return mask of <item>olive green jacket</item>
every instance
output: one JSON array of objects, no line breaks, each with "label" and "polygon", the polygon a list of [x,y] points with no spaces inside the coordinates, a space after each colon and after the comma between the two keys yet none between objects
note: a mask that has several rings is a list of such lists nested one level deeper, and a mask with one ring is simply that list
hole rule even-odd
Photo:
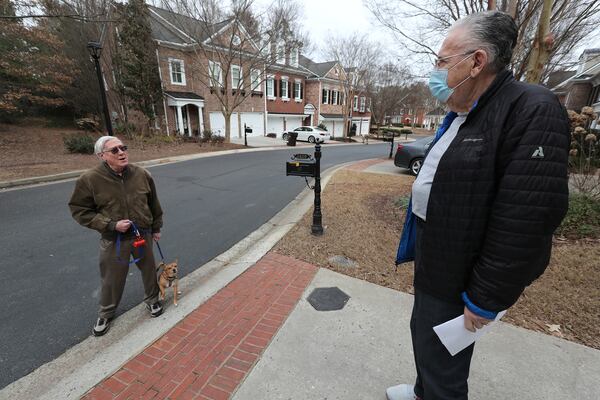
[{"label": "olive green jacket", "polygon": [[104,162],[97,166],[87,171],[79,177],[69,203],[69,208],[74,219],[81,225],[99,231],[103,238],[111,240],[116,238],[115,226],[118,220],[132,220],[140,230],[150,230],[153,234],[161,231],[163,213],[158,199],[154,182],[149,172],[141,167],[129,165],[121,176],[116,173]]}]

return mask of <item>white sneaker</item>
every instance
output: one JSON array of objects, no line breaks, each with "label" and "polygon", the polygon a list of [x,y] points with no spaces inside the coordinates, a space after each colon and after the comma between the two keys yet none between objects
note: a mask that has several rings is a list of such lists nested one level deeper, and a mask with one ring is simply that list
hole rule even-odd
[{"label": "white sneaker", "polygon": [[390,387],[386,389],[386,395],[388,400],[416,400],[417,398],[414,392],[414,385],[406,384],[402,384]]}]

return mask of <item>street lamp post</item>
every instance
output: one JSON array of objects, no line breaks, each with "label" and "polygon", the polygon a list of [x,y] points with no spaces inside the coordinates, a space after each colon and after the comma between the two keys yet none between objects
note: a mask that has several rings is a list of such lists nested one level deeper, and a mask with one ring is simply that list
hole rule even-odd
[{"label": "street lamp post", "polygon": [[321,144],[318,142],[316,143],[314,157],[315,155],[315,177],[314,194],[315,192],[313,215],[313,222],[311,227],[311,231],[313,235],[319,236],[323,234],[322,218],[321,207],[321,196],[320,173]]},{"label": "street lamp post", "polygon": [[103,105],[103,111],[105,119],[105,123],[107,131],[110,136],[113,136],[113,131],[109,113],[106,95],[106,89],[105,87],[100,64],[99,60],[100,58],[102,47],[99,42],[93,42],[91,41],[86,45],[91,57],[95,60],[95,67],[97,74]]}]

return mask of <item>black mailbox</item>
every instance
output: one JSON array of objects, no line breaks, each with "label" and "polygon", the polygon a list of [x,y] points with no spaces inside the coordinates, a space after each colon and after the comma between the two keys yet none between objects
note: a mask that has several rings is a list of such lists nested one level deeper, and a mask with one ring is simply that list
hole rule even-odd
[{"label": "black mailbox", "polygon": [[252,128],[250,127],[245,127],[245,133],[252,133]]},{"label": "black mailbox", "polygon": [[293,176],[316,177],[316,162],[314,158],[309,154],[300,153],[292,155],[291,161],[286,161],[286,176]]}]

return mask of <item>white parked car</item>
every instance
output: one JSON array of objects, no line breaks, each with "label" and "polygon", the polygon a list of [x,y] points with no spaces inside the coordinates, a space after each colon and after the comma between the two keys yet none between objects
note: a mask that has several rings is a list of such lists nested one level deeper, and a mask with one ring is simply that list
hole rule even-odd
[{"label": "white parked car", "polygon": [[[330,138],[330,134],[326,131],[318,127],[312,126],[302,126],[292,130],[297,133],[297,141],[307,141],[311,143],[314,143],[318,141],[322,143]],[[285,131],[282,136],[283,140],[288,140],[289,132],[293,131]]]}]

